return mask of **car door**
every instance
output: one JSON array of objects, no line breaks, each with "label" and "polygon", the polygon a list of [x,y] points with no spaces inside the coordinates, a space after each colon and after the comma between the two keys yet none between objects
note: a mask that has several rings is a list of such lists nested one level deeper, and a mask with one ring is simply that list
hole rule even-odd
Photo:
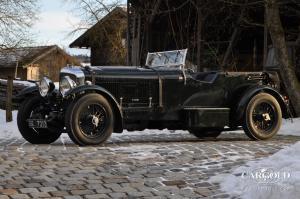
[{"label": "car door", "polygon": [[226,95],[226,91],[224,79],[218,77],[218,74],[216,74],[217,78],[213,81],[200,81],[190,76],[187,78],[187,82],[183,90],[182,103],[184,107],[205,107],[209,108],[218,107],[222,107],[224,103],[224,100]]},{"label": "car door", "polygon": [[181,106],[182,96],[182,95],[185,85],[184,75],[182,71],[176,70],[172,71],[167,71],[161,72],[161,76],[162,92],[162,104],[164,109],[167,110],[172,110],[177,109]]}]

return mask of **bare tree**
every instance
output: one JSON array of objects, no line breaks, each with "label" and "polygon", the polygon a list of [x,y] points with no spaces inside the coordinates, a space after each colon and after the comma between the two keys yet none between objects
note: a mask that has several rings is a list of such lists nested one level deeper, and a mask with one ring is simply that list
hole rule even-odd
[{"label": "bare tree", "polygon": [[[101,21],[102,23],[90,30],[90,34],[92,35],[90,42],[92,45],[99,46],[105,45],[105,48],[109,47],[110,52],[108,52],[111,63],[118,64],[126,64],[121,61],[126,60],[127,49],[123,42],[124,32],[127,28],[127,20],[125,24],[123,23],[116,18],[112,18],[112,17],[104,22],[103,18],[110,13],[116,8],[122,6],[121,0],[114,0],[110,1],[104,0],[75,0],[76,4],[76,9],[72,11],[81,19],[80,23],[76,25],[70,35],[86,30],[90,28],[96,24]],[[71,2],[74,3],[74,1]]]},{"label": "bare tree", "polygon": [[[112,10],[121,5],[120,0],[114,0],[109,2],[111,3],[107,3],[107,1],[103,0],[75,0],[76,5],[74,10],[73,11],[74,14],[82,20],[77,24],[74,24],[74,30],[69,34],[72,35],[78,32],[81,32],[88,29],[93,26],[97,23],[102,20],[104,16],[105,16],[112,11]],[[70,2],[74,3],[74,0],[67,0]]]},{"label": "bare tree", "polygon": [[121,0],[114,0],[110,1],[102,0],[69,0],[70,3],[71,1],[73,5],[74,1],[77,5],[75,7],[77,8],[73,11],[75,12],[77,16],[81,18],[81,23],[80,23],[75,31],[86,29],[91,26],[100,21],[101,19],[115,8],[121,5]]},{"label": "bare tree", "polygon": [[33,24],[33,22],[37,19],[36,15],[37,9],[37,0],[21,0],[23,1],[15,0],[0,0],[0,48],[9,48],[24,45],[29,39],[29,29]]},{"label": "bare tree", "polygon": [[287,46],[286,41],[285,31],[282,24],[280,16],[280,5],[278,0],[266,0],[266,9],[267,23],[273,44],[277,50],[278,54],[278,59],[280,63],[280,70],[283,77],[283,83],[285,84],[286,90],[289,95],[297,115],[300,116],[300,84],[296,76],[295,68],[292,63],[290,59]]}]

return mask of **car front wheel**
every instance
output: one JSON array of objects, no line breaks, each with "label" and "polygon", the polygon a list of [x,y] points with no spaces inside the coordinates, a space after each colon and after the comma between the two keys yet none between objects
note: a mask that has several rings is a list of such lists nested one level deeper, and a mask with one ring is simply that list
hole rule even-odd
[{"label": "car front wheel", "polygon": [[28,120],[31,119],[44,120],[47,114],[49,116],[49,112],[45,106],[45,103],[43,103],[43,99],[38,96],[34,96],[36,97],[29,98],[22,103],[19,109],[17,117],[17,122],[19,130],[24,139],[29,142],[33,144],[49,144],[55,142],[60,136],[62,132],[63,128],[57,128],[53,126],[47,126],[49,127],[44,129],[40,128],[30,128],[29,125]]},{"label": "car front wheel", "polygon": [[266,93],[262,93],[253,97],[250,101],[247,107],[245,112],[243,128],[247,136],[252,139],[257,140],[266,140],[271,138],[277,134],[281,126],[282,122],[282,113],[281,108],[278,102],[272,95]]},{"label": "car front wheel", "polygon": [[65,120],[67,129],[69,136],[73,142],[77,144],[82,146],[87,145],[98,145],[104,143],[111,135],[113,131],[114,118],[112,109],[108,101],[102,96],[98,94],[87,94],[79,99],[69,106],[67,111]]}]

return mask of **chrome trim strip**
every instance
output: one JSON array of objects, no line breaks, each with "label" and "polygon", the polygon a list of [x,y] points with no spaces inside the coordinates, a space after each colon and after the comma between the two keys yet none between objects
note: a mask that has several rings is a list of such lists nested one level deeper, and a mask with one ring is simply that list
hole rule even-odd
[{"label": "chrome trim strip", "polygon": [[163,108],[163,81],[160,75],[159,78],[159,107],[162,108]]},{"label": "chrome trim strip", "polygon": [[230,108],[212,108],[198,107],[185,107],[182,109],[187,110],[219,110],[230,111]]}]

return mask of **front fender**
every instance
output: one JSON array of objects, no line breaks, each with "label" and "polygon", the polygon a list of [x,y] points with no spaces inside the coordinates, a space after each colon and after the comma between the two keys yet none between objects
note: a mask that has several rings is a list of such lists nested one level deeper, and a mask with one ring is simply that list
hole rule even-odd
[{"label": "front fender", "polygon": [[20,104],[28,97],[33,95],[37,95],[39,94],[39,90],[38,86],[30,86],[32,87],[27,87],[22,90],[16,95],[13,98],[13,103]]},{"label": "front fender", "polygon": [[25,88],[16,95],[16,97],[20,98],[30,95],[37,93],[38,93],[39,89],[38,86],[30,86],[32,87],[27,87]]},{"label": "front fender", "polygon": [[287,104],[286,104],[282,95],[276,90],[272,88],[265,86],[259,86],[261,87],[254,86],[256,87],[252,87],[245,91],[241,98],[239,100],[237,105],[232,109],[233,111],[232,115],[235,122],[233,123],[240,123],[242,120],[247,106],[251,99],[256,95],[263,92],[271,95],[274,97],[275,97],[279,104],[280,104],[284,119],[285,118],[290,118],[291,116],[289,113],[289,109]]},{"label": "front fender", "polygon": [[96,85],[83,85],[70,90],[66,95],[66,97],[71,97],[75,96],[76,97],[84,95],[87,93],[97,93],[104,96],[110,103],[112,106],[113,111],[115,116],[116,121],[115,122],[114,132],[119,133],[123,132],[123,115],[122,108],[119,104],[118,102],[112,94],[104,88]]}]

